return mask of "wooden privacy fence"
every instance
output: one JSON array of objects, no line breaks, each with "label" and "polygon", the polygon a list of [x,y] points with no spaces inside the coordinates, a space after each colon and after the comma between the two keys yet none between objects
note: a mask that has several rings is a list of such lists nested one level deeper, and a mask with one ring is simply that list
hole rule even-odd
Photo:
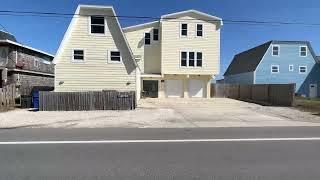
[{"label": "wooden privacy fence", "polygon": [[40,91],[39,96],[39,111],[79,111],[102,110],[130,110],[135,109],[136,105],[135,91],[125,92],[112,91],[92,92],[48,92]]},{"label": "wooden privacy fence", "polygon": [[295,84],[260,84],[248,85],[226,84],[211,84],[211,97],[224,97],[246,101],[253,102],[266,105],[292,106],[294,104],[295,88]]},{"label": "wooden privacy fence", "polygon": [[0,110],[4,110],[6,109],[15,107],[15,103],[16,89],[15,84],[11,84],[6,86],[5,86],[2,88],[0,88]]}]

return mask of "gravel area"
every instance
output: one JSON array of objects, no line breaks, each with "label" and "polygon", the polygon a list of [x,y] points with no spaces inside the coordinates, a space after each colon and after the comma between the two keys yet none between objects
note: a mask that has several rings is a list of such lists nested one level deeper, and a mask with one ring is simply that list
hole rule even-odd
[{"label": "gravel area", "polygon": [[91,128],[116,127],[122,127],[127,128],[131,127],[142,128],[181,128],[204,127],[248,127],[271,126],[320,126],[320,117],[288,107],[267,107],[235,100],[222,98],[216,98],[214,99],[150,99],[140,100],[138,109],[131,111],[110,111],[66,112],[35,112],[19,109],[11,111],[0,113],[0,128],[4,129],[17,128],[22,128],[26,127],[31,128]]}]

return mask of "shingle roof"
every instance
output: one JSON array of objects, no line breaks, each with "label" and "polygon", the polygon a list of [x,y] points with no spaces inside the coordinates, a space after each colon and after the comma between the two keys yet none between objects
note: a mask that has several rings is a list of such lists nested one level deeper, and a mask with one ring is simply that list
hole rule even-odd
[{"label": "shingle roof", "polygon": [[9,40],[14,42],[18,42],[17,41],[14,35],[11,34],[0,30],[0,40]]},{"label": "shingle roof", "polygon": [[317,63],[320,63],[320,57],[316,55],[309,41],[283,41],[273,40],[243,52],[236,55],[234,57],[231,63],[224,74],[224,76],[248,72],[253,72],[261,61],[264,55],[268,49],[271,44],[306,44],[308,47],[314,59]]},{"label": "shingle roof", "polygon": [[234,57],[231,63],[224,74],[224,76],[235,74],[243,73],[247,72],[251,72],[255,70],[255,69],[262,59],[267,50],[270,45],[272,41],[270,41],[268,42],[263,44],[243,52],[236,55]]}]

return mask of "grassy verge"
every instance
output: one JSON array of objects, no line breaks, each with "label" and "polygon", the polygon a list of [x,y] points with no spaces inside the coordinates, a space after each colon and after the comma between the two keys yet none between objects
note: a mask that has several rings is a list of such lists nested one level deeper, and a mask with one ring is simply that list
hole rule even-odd
[{"label": "grassy verge", "polygon": [[310,98],[300,97],[296,97],[295,102],[295,107],[303,111],[305,111],[313,113],[315,115],[316,115],[320,116],[320,98]]}]

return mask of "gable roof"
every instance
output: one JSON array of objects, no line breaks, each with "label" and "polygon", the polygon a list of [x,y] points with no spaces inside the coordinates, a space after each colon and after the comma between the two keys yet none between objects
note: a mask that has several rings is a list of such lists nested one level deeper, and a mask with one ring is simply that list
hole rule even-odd
[{"label": "gable roof", "polygon": [[176,17],[183,16],[183,15],[191,13],[199,15],[203,17],[203,20],[213,22],[218,22],[219,26],[222,26],[223,24],[223,22],[221,18],[204,13],[196,10],[191,9],[191,10],[182,11],[174,13],[163,15],[160,18],[160,20],[144,23],[136,25],[130,26],[124,28],[122,29],[126,32],[132,30],[136,30],[142,28],[149,27],[147,26],[152,26],[158,23],[162,20],[166,20],[175,19]]},{"label": "gable roof", "polygon": [[274,40],[267,42],[258,46],[238,54],[234,56],[234,57],[231,63],[224,74],[224,76],[249,72],[251,72],[255,71],[257,67],[263,58],[263,57],[266,53],[268,49],[271,44],[303,44],[307,45],[311,54],[316,62],[316,63],[320,63],[320,59],[316,55],[309,41],[283,41]]},{"label": "gable roof", "polygon": [[189,9],[191,10],[182,11],[174,13],[168,14],[161,16],[161,20],[172,19],[188,14],[195,14],[203,17],[203,19],[202,20],[206,21],[215,22],[219,23],[219,26],[222,26],[223,24],[223,22],[221,18],[214,16],[203,12],[197,11],[199,10]]},{"label": "gable roof", "polygon": [[273,41],[270,41],[263,44],[243,52],[236,55],[234,57],[231,63],[224,74],[224,76],[242,73],[255,71],[256,68],[262,59],[267,50],[272,42]]},{"label": "gable roof", "polygon": [[[127,48],[131,56],[132,61],[134,62],[135,66],[138,66],[137,63],[134,58],[133,53],[125,36],[118,19],[114,9],[113,6],[106,6],[88,5],[83,5],[79,4],[72,19],[65,34],[61,43],[56,54],[56,57],[57,57],[61,55],[62,51],[62,49],[66,43],[66,42],[71,35],[72,28],[74,25],[77,18],[80,14],[80,10],[83,9],[98,9],[109,10],[112,12],[112,16],[116,19],[117,25],[123,38]],[[56,59],[57,58],[55,58],[53,62],[56,63]]]}]

